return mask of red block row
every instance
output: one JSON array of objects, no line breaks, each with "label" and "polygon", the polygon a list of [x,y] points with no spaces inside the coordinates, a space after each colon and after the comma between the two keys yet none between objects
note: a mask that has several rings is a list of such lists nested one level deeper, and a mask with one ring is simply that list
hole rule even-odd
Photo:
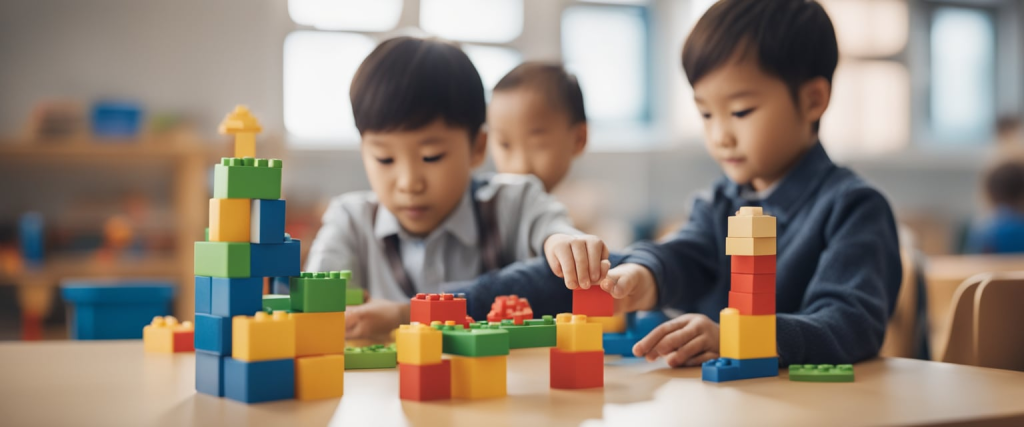
[{"label": "red block row", "polygon": [[469,328],[467,321],[467,307],[465,298],[457,298],[450,294],[424,294],[420,293],[413,297],[410,302],[410,321],[429,325],[433,321],[439,321],[443,323],[447,321],[453,321],[458,324],[462,324],[465,328]]},{"label": "red block row", "polygon": [[731,276],[731,286],[730,290],[735,292],[752,293],[770,293],[774,294],[776,291],[776,276],[773,274],[749,274],[733,273]]},{"label": "red block row", "polygon": [[730,291],[729,296],[729,307],[737,309],[740,315],[769,315],[776,314],[776,309],[775,305],[776,299],[775,293],[746,293]]},{"label": "red block row", "polygon": [[731,273],[757,274],[776,274],[776,255],[748,256],[733,255],[731,258]]},{"label": "red block row", "polygon": [[451,369],[450,360],[444,359],[441,363],[428,365],[399,364],[400,386],[400,399],[419,401],[442,400],[451,399]]},{"label": "red block row", "polygon": [[562,351],[555,347],[550,349],[550,387],[554,389],[572,389],[595,388],[603,387],[604,373],[603,365],[604,351],[568,352]]}]

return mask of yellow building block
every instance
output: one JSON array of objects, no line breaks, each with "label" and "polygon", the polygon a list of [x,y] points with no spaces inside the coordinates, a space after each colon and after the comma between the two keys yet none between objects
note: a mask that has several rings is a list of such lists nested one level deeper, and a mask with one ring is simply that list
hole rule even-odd
[{"label": "yellow building block", "polygon": [[235,135],[235,146],[234,157],[239,158],[251,157],[255,158],[255,134],[246,132],[244,133],[239,133]]},{"label": "yellow building block", "polygon": [[726,255],[756,256],[769,255],[776,255],[776,238],[772,237],[761,237],[757,238],[743,237],[726,237]]},{"label": "yellow building block", "polygon": [[256,313],[253,317],[243,316],[236,316],[232,318],[232,358],[249,362],[295,358],[296,340],[295,321],[284,311],[277,311],[272,315],[262,312]]},{"label": "yellow building block", "polygon": [[772,216],[762,215],[742,215],[743,209],[735,216],[728,217],[728,237],[746,237],[751,238],[776,237],[776,218]]},{"label": "yellow building block", "polygon": [[311,400],[342,397],[344,390],[344,369],[345,361],[343,353],[311,357],[301,357],[295,360],[295,395],[298,400]]},{"label": "yellow building block", "polygon": [[471,357],[453,356],[451,358],[451,394],[453,398],[476,399],[503,397],[507,395],[507,356]]},{"label": "yellow building block", "polygon": [[745,316],[740,314],[736,308],[725,308],[720,313],[720,355],[725,358],[742,359],[777,357],[776,330],[776,315]]},{"label": "yellow building block", "polygon": [[218,199],[210,199],[209,208],[209,241],[216,242],[250,242],[251,207],[251,199]]},{"label": "yellow building block", "polygon": [[625,316],[621,314],[619,315],[605,317],[593,316],[587,318],[587,323],[601,324],[603,333],[624,333],[627,329],[627,324]]},{"label": "yellow building block", "polygon": [[415,322],[409,325],[401,325],[396,334],[397,357],[398,363],[418,365],[429,365],[441,363],[442,345],[442,332],[427,325]]},{"label": "yellow building block", "polygon": [[227,115],[221,123],[219,127],[219,133],[225,134],[235,135],[235,158],[255,157],[255,135],[263,131],[259,122],[251,113],[247,106],[243,105],[237,105],[234,110]]},{"label": "yellow building block", "polygon": [[602,325],[598,323],[589,323],[586,315],[573,315],[569,313],[557,314],[556,321],[556,347],[563,351],[568,352],[603,351],[602,338]]},{"label": "yellow building block", "polygon": [[150,325],[145,326],[143,330],[144,351],[154,353],[172,353],[193,350],[194,330],[193,324],[187,321],[179,324],[176,318],[172,316],[157,316],[152,320]]},{"label": "yellow building block", "polygon": [[292,313],[288,316],[295,322],[296,357],[312,356],[334,354],[343,354],[345,347],[345,312],[323,312],[321,313]]}]

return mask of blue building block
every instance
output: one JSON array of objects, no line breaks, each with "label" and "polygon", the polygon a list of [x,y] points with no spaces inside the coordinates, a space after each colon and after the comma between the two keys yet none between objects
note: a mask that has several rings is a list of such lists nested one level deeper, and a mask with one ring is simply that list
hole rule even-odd
[{"label": "blue building block", "polygon": [[195,276],[195,313],[211,314],[212,306],[212,281],[210,276]]},{"label": "blue building block", "polygon": [[714,359],[703,363],[702,368],[702,380],[712,382],[722,382],[767,377],[774,377],[778,376],[778,357],[772,357],[770,358],[744,359],[736,359],[724,358]]},{"label": "blue building block", "polygon": [[194,348],[198,351],[204,351],[214,353],[223,356],[230,356],[232,347],[232,325],[230,317],[224,317],[197,313],[195,314],[194,335]]},{"label": "blue building block", "polygon": [[252,244],[250,250],[250,277],[258,277],[301,276],[300,240],[292,239],[280,244]]},{"label": "blue building block", "polygon": [[82,340],[121,339],[142,339],[142,329],[151,322],[154,317],[170,315],[170,305],[174,290],[173,283],[158,281],[130,281],[120,282],[87,280],[89,281],[69,281],[62,284],[61,296],[71,307],[72,314],[69,319],[71,339]]},{"label": "blue building block", "polygon": [[196,390],[201,393],[220,397],[224,396],[224,362],[226,358],[217,354],[200,351],[196,351],[195,369],[196,373]]},{"label": "blue building block", "polygon": [[281,199],[275,200],[257,199],[253,199],[251,203],[250,236],[250,242],[258,244],[279,244],[284,243],[285,229],[285,200]]},{"label": "blue building block", "polygon": [[214,316],[229,317],[241,315],[251,316],[262,309],[262,299],[263,281],[262,277],[238,278],[226,278],[214,277],[212,281],[212,308],[211,312]]},{"label": "blue building block", "polygon": [[662,312],[660,311],[643,311],[639,312],[631,313],[627,316],[627,332],[638,340],[641,339],[662,323],[670,319]]},{"label": "blue building block", "polygon": [[632,349],[639,339],[632,337],[626,333],[605,333],[603,336],[603,347],[606,355],[619,355],[625,357],[634,357]]},{"label": "blue building block", "polygon": [[93,105],[91,119],[92,131],[95,136],[100,137],[128,138],[137,136],[141,132],[143,112],[140,105],[133,102],[111,101],[100,101]]},{"label": "blue building block", "polygon": [[294,364],[294,359],[287,359],[253,362],[246,362],[231,358],[227,358],[224,363],[224,381],[225,397],[234,400],[246,403],[254,403],[295,398]]}]

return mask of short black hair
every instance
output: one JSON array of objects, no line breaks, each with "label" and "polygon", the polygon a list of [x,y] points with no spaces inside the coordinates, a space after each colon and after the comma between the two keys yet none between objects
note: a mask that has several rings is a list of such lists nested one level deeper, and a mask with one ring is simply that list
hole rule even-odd
[{"label": "short black hair", "polygon": [[[822,76],[831,84],[839,54],[834,28],[830,19],[820,4],[811,0],[721,0],[712,6],[698,21],[684,44],[682,55],[682,65],[691,86],[732,58],[738,49],[744,49],[740,54],[754,53],[762,70],[783,80],[789,89],[794,102],[798,102],[798,90],[803,83]],[[812,129],[818,131],[817,121]]]},{"label": "short black hair", "polygon": [[441,117],[449,126],[465,128],[470,136],[470,141],[474,141],[486,118],[486,104],[483,85],[478,72],[466,54],[455,44],[437,39],[427,39],[411,37],[397,37],[382,42],[369,54],[356,71],[350,87],[350,98],[356,127],[361,134],[370,131],[398,131],[419,129]]},{"label": "short black hair", "polygon": [[1024,164],[1014,161],[1009,161],[997,165],[990,171],[985,179],[985,186],[988,197],[993,204],[1020,208],[1024,207]]},{"label": "short black hair", "polygon": [[582,91],[575,75],[567,71],[561,64],[541,62],[524,62],[512,70],[499,81],[494,88],[494,92],[512,90],[524,87],[535,89],[548,96],[552,103],[567,113],[572,125],[586,122],[586,116]]}]

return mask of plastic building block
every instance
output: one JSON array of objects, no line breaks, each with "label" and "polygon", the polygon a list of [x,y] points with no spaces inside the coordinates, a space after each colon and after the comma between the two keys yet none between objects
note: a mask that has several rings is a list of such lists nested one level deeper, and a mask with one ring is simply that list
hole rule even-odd
[{"label": "plastic building block", "polygon": [[720,318],[720,354],[723,358],[740,359],[749,359],[777,357],[776,332],[776,315],[747,316],[739,314],[739,310],[732,308],[726,308],[721,311]]},{"label": "plastic building block", "polygon": [[295,397],[299,400],[312,400],[341,397],[344,392],[344,374],[346,362],[344,354],[333,354],[313,357],[300,357],[295,360]]},{"label": "plastic building block", "polygon": [[745,215],[742,210],[735,216],[728,217],[728,237],[750,237],[754,238],[769,237],[776,237],[776,218],[772,216],[763,215],[760,211],[753,215]]},{"label": "plastic building block", "polygon": [[848,364],[834,365],[827,364],[815,365],[807,364],[809,365],[789,365],[789,377],[790,381],[814,382],[854,382],[854,370],[853,365]]},{"label": "plastic building block", "polygon": [[262,310],[262,295],[263,281],[261,277],[241,278],[228,278],[214,277],[212,281],[212,306],[211,313],[216,316],[229,317],[240,315],[252,315]]},{"label": "plastic building block", "polygon": [[144,349],[146,352],[161,353],[190,352],[194,350],[194,329],[192,323],[187,321],[179,324],[176,318],[169,316],[162,317],[158,316],[152,320],[151,324],[143,328],[143,333]]},{"label": "plastic building block", "polygon": [[242,199],[280,199],[281,191],[282,162],[278,159],[256,159],[248,157],[245,158],[222,158],[221,163],[214,166],[214,198],[223,199],[233,198]]},{"label": "plastic building block", "polygon": [[224,362],[224,396],[230,399],[246,403],[255,403],[278,400],[290,399],[295,397],[295,359],[288,359],[248,362],[228,357]]},{"label": "plastic building block", "polygon": [[286,295],[266,294],[268,295],[262,295],[262,307],[264,311],[291,311],[290,295]]},{"label": "plastic building block", "polygon": [[418,322],[428,325],[435,320],[443,323],[447,321],[454,321],[468,328],[469,326],[466,322],[467,311],[465,298],[458,297],[452,294],[421,294],[414,295],[410,302],[410,322]]},{"label": "plastic building block", "polygon": [[335,354],[344,354],[345,348],[345,312],[326,312],[324,313],[293,313],[288,316],[294,320],[296,352],[296,357]]},{"label": "plastic building block", "polygon": [[232,352],[232,319],[227,317],[216,316],[199,313],[195,313],[194,347],[196,351],[204,351],[216,354],[222,356],[230,356]]},{"label": "plastic building block", "polygon": [[714,382],[724,382],[728,381],[778,376],[778,358],[774,357],[767,358],[738,359],[724,358],[715,359],[704,362],[702,366],[702,377],[703,381]]},{"label": "plastic building block", "polygon": [[776,309],[775,304],[776,300],[775,293],[749,293],[729,291],[729,307],[739,310],[740,315],[747,316],[774,315]]},{"label": "plastic building block", "polygon": [[550,387],[556,389],[577,389],[603,387],[604,383],[604,353],[600,351],[580,352],[564,352],[556,348],[550,348]]},{"label": "plastic building block", "polygon": [[396,335],[397,360],[401,364],[428,365],[440,363],[443,345],[442,332],[427,325],[414,322],[409,325],[400,325]]},{"label": "plastic building block", "polygon": [[487,325],[470,329],[465,329],[451,320],[442,325],[438,322],[433,322],[431,326],[442,332],[442,353],[471,357],[479,357],[505,355],[509,355],[509,332],[500,328],[498,324]]},{"label": "plastic building block", "polygon": [[443,360],[439,363],[426,365],[404,364],[399,364],[400,390],[400,399],[416,401],[447,400],[451,398],[452,390],[452,366],[450,360]]},{"label": "plastic building block", "polygon": [[625,357],[634,357],[633,348],[640,338],[635,338],[631,335],[626,333],[605,333],[602,340],[604,354],[612,355],[619,355]]},{"label": "plastic building block", "polygon": [[170,305],[174,291],[174,284],[162,281],[116,281],[91,279],[93,280],[66,280],[62,282],[61,295],[71,308],[70,325],[69,329],[72,340],[124,339],[142,339],[143,329],[156,316],[170,315]]},{"label": "plastic building block", "polygon": [[772,237],[748,238],[750,237],[726,237],[726,255],[757,256],[772,255],[776,255],[776,238]]},{"label": "plastic building block", "polygon": [[645,336],[655,329],[655,328],[669,319],[662,311],[641,311],[627,315],[628,332],[639,339]]},{"label": "plastic building block", "polygon": [[587,322],[587,316],[583,315],[574,315],[566,313],[562,313],[556,317],[557,337],[557,347],[563,351],[570,352],[603,351],[601,325]]},{"label": "plastic building block", "polygon": [[364,304],[365,298],[364,290],[358,288],[346,287],[346,296],[345,300],[346,306],[352,306]]},{"label": "plastic building block", "polygon": [[232,357],[236,359],[249,362],[294,358],[296,353],[296,333],[295,320],[289,317],[288,313],[276,312],[272,315],[262,312],[257,312],[253,317],[239,316],[232,318]]},{"label": "plastic building block", "polygon": [[219,127],[220,134],[230,134],[235,135],[235,157],[254,157],[255,153],[255,135],[261,132],[262,129],[257,119],[252,115],[247,107],[243,105],[237,105],[235,109],[224,118]]},{"label": "plastic building block", "polygon": [[292,277],[290,282],[291,302],[291,309],[295,312],[344,312],[346,305],[346,281],[338,270],[326,273],[319,273],[303,272],[300,277]]},{"label": "plastic building block", "polygon": [[197,351],[195,355],[196,387],[196,391],[205,394],[220,397],[224,396],[224,361],[227,357],[201,351]]},{"label": "plastic building block", "polygon": [[601,324],[603,333],[622,333],[626,332],[627,328],[626,316],[623,313],[618,315],[610,316],[588,316],[588,322],[593,323]]},{"label": "plastic building block", "polygon": [[734,274],[769,274],[774,275],[776,272],[776,255],[751,256],[733,255],[731,258],[731,272]]},{"label": "plastic building block", "polygon": [[539,319],[529,319],[524,322],[524,325],[514,325],[513,321],[509,320],[503,320],[499,327],[509,332],[509,345],[510,349],[553,347],[557,345],[557,329],[554,318],[548,314]]},{"label": "plastic building block", "polygon": [[225,242],[249,242],[249,236],[251,216],[251,201],[247,199],[210,199],[209,206],[209,236],[208,241]]},{"label": "plastic building block", "polygon": [[300,275],[301,258],[300,260],[301,244],[300,240],[291,239],[279,244],[252,244],[250,250],[251,254],[250,269],[250,277],[273,277],[296,276]]},{"label": "plastic building block", "polygon": [[573,306],[572,313],[590,316],[610,316],[614,315],[614,298],[608,293],[595,285],[587,289],[578,288],[573,290]]},{"label": "plastic building block", "polygon": [[776,291],[776,277],[774,273],[768,274],[753,274],[737,273],[733,272],[731,275],[731,291],[747,293],[770,293],[774,294]]},{"label": "plastic building block", "polygon": [[212,278],[207,276],[195,276],[195,287],[194,291],[195,295],[195,313],[211,314],[212,306]]},{"label": "plastic building block", "polygon": [[473,357],[451,356],[451,393],[453,398],[478,399],[500,397],[506,396],[507,392],[506,384],[507,380],[507,356]]},{"label": "plastic building block", "polygon": [[250,243],[224,242],[195,242],[194,251],[194,274],[198,276],[205,276],[235,278],[251,277],[250,270]]},{"label": "plastic building block", "polygon": [[285,218],[286,204],[285,200],[274,200],[252,199],[250,209],[251,213],[250,228],[248,232],[248,241],[255,244],[279,244],[284,242],[285,230]]},{"label": "plastic building block", "polygon": [[390,369],[394,368],[398,365],[396,348],[395,343],[387,346],[377,344],[363,347],[349,347],[345,349],[346,362],[345,369]]},{"label": "plastic building block", "polygon": [[526,319],[532,319],[534,314],[529,302],[526,298],[520,298],[516,295],[511,295],[507,296],[498,296],[492,304],[491,310],[486,317],[488,322],[500,322],[507,319],[513,320],[514,325],[522,325]]}]

